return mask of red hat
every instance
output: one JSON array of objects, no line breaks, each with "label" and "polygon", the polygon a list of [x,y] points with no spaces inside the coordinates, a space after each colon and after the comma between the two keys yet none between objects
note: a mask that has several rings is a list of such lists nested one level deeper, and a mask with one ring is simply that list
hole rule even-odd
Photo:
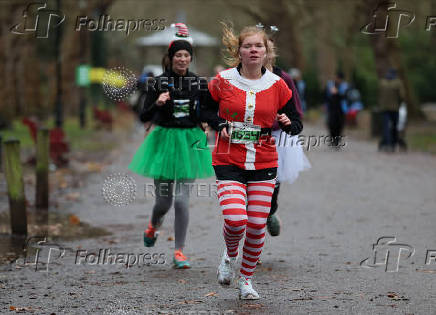
[{"label": "red hat", "polygon": [[171,24],[171,27],[175,27],[176,29],[176,33],[174,34],[173,41],[178,40],[185,40],[189,42],[192,46],[193,41],[191,36],[190,38],[188,27],[183,23],[174,23],[176,24]]}]

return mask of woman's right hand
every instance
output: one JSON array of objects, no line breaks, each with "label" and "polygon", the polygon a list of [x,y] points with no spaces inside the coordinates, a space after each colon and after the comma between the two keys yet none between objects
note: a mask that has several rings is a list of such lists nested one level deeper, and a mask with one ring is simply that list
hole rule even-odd
[{"label": "woman's right hand", "polygon": [[227,140],[229,139],[229,135],[227,131],[227,128],[226,127],[224,128],[220,131],[220,136],[223,140]]},{"label": "woman's right hand", "polygon": [[163,106],[166,102],[166,101],[170,99],[170,95],[169,92],[163,92],[165,93],[161,93],[156,101],[156,105],[161,106]]}]

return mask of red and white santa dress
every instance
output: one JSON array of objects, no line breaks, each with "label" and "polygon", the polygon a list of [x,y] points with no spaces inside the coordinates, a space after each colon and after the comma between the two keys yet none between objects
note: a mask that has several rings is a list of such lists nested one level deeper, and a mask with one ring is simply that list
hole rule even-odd
[{"label": "red and white santa dress", "polygon": [[231,132],[229,140],[218,137],[212,156],[213,164],[217,178],[219,203],[224,217],[224,225],[223,234],[227,249],[227,254],[230,258],[237,257],[239,241],[245,236],[240,274],[247,278],[251,278],[264,245],[266,220],[270,211],[272,194],[274,190],[275,178],[277,173],[278,159],[275,141],[271,134],[271,129],[278,113],[285,113],[290,120],[292,124],[280,127],[287,133],[293,135],[300,133],[302,129],[302,125],[299,114],[291,101],[292,93],[284,81],[278,76],[262,67],[262,78],[255,80],[251,80],[241,77],[240,66],[222,71],[209,84],[209,91],[201,103],[201,116],[217,133],[230,125]]}]

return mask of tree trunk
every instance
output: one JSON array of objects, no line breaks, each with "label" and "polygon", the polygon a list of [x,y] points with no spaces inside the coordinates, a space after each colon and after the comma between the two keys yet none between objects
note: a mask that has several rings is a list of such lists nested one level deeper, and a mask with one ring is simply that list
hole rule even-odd
[{"label": "tree trunk", "polygon": [[0,8],[0,71],[2,84],[0,86],[0,112],[1,120],[0,125],[5,124],[9,125],[15,113],[16,100],[15,85],[16,72],[14,70],[16,65],[15,60],[17,52],[17,47],[20,35],[10,33],[11,24],[12,25],[22,22],[22,15],[21,13],[24,7],[23,3],[18,1],[13,4],[1,3]]},{"label": "tree trunk", "polygon": [[[414,96],[414,92],[407,75],[401,56],[401,51],[398,45],[398,38],[388,38],[382,33],[367,36],[371,36],[370,40],[370,44],[374,53],[377,74],[379,79],[383,78],[385,75],[387,70],[392,67],[396,68],[403,83],[405,91],[405,102],[407,103],[408,115],[412,118],[422,118],[423,115]],[[381,1],[379,0],[370,0],[362,2],[366,4],[366,16],[371,17],[373,12]]]},{"label": "tree trunk", "polygon": [[332,30],[330,21],[326,17],[325,11],[329,8],[322,7],[326,10],[321,10],[315,11],[315,21],[318,21],[315,26],[315,31],[316,37],[314,38],[316,47],[316,60],[318,71],[318,78],[322,89],[328,80],[333,79],[335,74],[337,70],[337,58],[336,51],[332,42],[331,34]]},{"label": "tree trunk", "polygon": [[[431,51],[436,51],[436,30],[434,26],[430,29],[430,43]],[[436,0],[431,0],[431,4],[430,11],[431,12],[434,17],[436,14]]]}]

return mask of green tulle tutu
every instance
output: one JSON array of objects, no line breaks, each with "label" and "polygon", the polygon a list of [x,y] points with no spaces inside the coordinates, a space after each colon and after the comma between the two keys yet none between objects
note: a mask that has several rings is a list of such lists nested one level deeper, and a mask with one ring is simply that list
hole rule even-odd
[{"label": "green tulle tutu", "polygon": [[211,153],[207,145],[207,141],[205,133],[199,128],[169,128],[157,126],[146,138],[135,154],[128,168],[132,171],[140,175],[157,179],[173,180],[203,178],[214,176],[212,165]]}]

